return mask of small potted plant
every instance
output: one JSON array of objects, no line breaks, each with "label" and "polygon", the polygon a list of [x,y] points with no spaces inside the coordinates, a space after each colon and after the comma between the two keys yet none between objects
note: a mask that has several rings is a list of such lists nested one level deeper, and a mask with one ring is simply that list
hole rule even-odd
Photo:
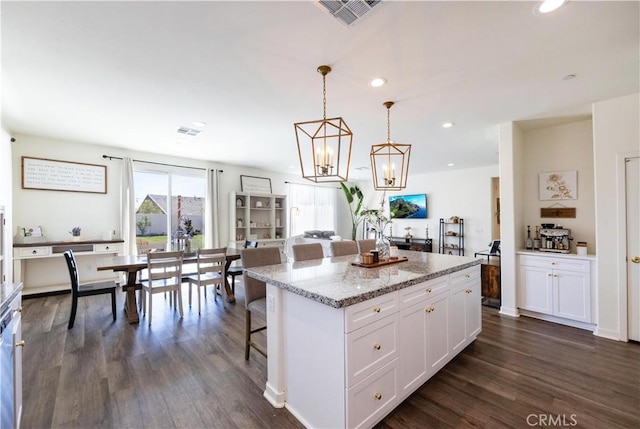
[{"label": "small potted plant", "polygon": [[75,227],[69,232],[73,235],[72,236],[73,241],[80,241],[81,229],[80,227]]}]

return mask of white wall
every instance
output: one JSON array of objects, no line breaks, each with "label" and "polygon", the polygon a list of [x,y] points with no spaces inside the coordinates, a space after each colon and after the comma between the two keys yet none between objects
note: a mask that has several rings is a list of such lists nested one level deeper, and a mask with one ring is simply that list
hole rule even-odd
[{"label": "white wall", "polygon": [[[104,230],[113,229],[120,232],[120,189],[121,161],[102,159],[103,154],[118,157],[129,157],[140,160],[174,164],[191,167],[204,168],[216,168],[224,170],[220,175],[220,244],[225,246],[228,240],[229,194],[232,190],[241,191],[240,174],[271,178],[273,193],[287,195],[287,181],[302,183],[302,179],[298,176],[260,170],[239,166],[216,163],[193,159],[170,157],[147,153],[134,152],[122,149],[97,145],[52,140],[38,137],[19,135],[13,146],[13,163],[8,163],[13,169],[13,211],[14,225],[11,235],[15,234],[15,228],[19,225],[38,225],[42,226],[48,241],[68,240],[70,236],[68,232],[74,226],[81,226],[83,238],[90,239],[100,239]],[[26,156],[107,165],[107,194],[91,194],[85,193],[21,189],[21,156]],[[151,164],[140,164],[146,169],[162,169]]]},{"label": "white wall", "polygon": [[640,154],[640,94],[626,96],[593,104],[593,129],[595,168],[596,251],[597,256],[598,302],[598,315],[596,335],[626,341],[626,282],[624,220],[625,216],[621,204],[624,191],[619,185],[619,178],[625,165],[619,161],[626,154]]},{"label": "white wall", "polygon": [[[521,173],[524,187],[522,199],[525,226],[530,224],[533,238],[535,226],[543,223],[553,223],[571,229],[574,242],[571,247],[571,252],[575,253],[575,242],[585,240],[588,244],[588,253],[595,254],[595,211],[593,175],[593,128],[591,119],[563,125],[525,131],[523,150],[524,162]],[[577,200],[547,201],[540,201],[538,191],[538,174],[543,172],[560,171],[569,171],[577,169],[578,187]],[[576,207],[576,218],[540,218],[540,208],[557,206],[556,202],[565,207]],[[524,228],[520,233],[525,236]]]},{"label": "white wall", "polygon": [[[438,252],[438,241],[439,219],[443,218],[447,219],[455,215],[464,219],[465,235],[465,256],[472,256],[475,252],[487,249],[491,240],[491,223],[492,219],[491,204],[491,178],[499,175],[498,165],[468,169],[461,169],[432,173],[422,173],[410,174],[407,181],[407,188],[401,191],[390,192],[385,195],[385,210],[388,215],[389,208],[388,195],[427,194],[427,211],[428,219],[424,220],[396,219],[392,222],[393,236],[403,236],[405,227],[410,225],[412,235],[417,238],[425,238],[427,226],[430,237],[434,239],[433,246],[433,251]],[[366,203],[368,208],[379,208],[379,202],[383,195],[383,191],[374,191],[372,181],[361,183]]]},{"label": "white wall", "polygon": [[5,214],[6,232],[7,236],[5,240],[3,252],[5,256],[5,270],[6,280],[9,281],[12,279],[13,267],[11,260],[13,254],[11,237],[13,228],[12,203],[12,189],[11,160],[12,144],[10,141],[11,138],[4,126],[1,127],[0,142],[0,206],[5,206]]}]

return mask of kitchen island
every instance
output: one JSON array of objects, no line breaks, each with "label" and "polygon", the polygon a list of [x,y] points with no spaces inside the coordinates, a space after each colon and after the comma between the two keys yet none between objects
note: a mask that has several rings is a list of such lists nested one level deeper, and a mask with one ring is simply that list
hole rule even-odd
[{"label": "kitchen island", "polygon": [[245,269],[248,276],[267,282],[267,319],[268,375],[264,396],[276,407],[285,407],[307,427],[321,428],[372,427],[476,338],[481,330],[480,260],[475,258],[406,251],[400,251],[399,255],[407,257],[408,261],[376,268],[365,268],[352,265],[355,255]]}]

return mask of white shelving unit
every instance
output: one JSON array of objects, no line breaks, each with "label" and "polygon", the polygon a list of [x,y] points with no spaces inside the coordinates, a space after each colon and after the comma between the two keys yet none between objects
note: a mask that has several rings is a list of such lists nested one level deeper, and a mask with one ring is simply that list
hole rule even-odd
[{"label": "white shelving unit", "polygon": [[229,228],[230,234],[228,247],[243,248],[245,240],[257,241],[259,246],[277,246],[282,248],[286,237],[287,215],[286,196],[282,195],[236,192],[232,191],[230,195],[230,223]]}]

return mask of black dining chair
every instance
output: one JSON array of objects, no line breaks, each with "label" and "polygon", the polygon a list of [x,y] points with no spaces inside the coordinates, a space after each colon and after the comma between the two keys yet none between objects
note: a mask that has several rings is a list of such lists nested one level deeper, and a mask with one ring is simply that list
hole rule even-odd
[{"label": "black dining chair", "polygon": [[[235,278],[243,274],[243,266],[239,265],[237,266],[229,267],[226,274],[231,276],[232,280],[231,288],[233,293],[235,294]],[[245,249],[250,248],[258,248],[258,241],[245,241],[244,247]]]},{"label": "black dining chair", "polygon": [[115,281],[109,281],[85,284],[80,284],[79,279],[76,260],[72,250],[66,250],[64,255],[68,268],[71,282],[72,298],[72,306],[68,325],[68,329],[73,328],[77,311],[78,299],[80,297],[104,294],[111,294],[111,298],[113,321],[116,322],[116,285]]}]

